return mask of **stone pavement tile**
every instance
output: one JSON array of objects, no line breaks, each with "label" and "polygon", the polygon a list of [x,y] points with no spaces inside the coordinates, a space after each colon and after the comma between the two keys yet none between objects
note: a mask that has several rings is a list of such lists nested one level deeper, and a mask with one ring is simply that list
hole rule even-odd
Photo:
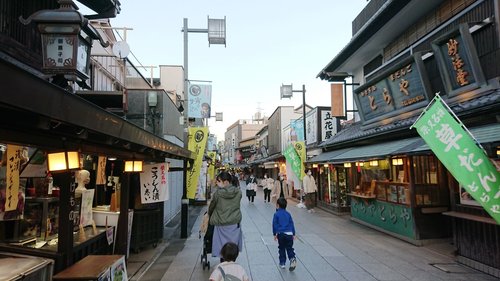
[{"label": "stone pavement tile", "polygon": [[359,263],[360,268],[361,267],[378,280],[408,280],[403,275],[381,263]]},{"label": "stone pavement tile", "polygon": [[364,269],[359,266],[359,265],[355,263],[350,259],[346,257],[325,257],[326,261],[334,268],[338,271],[345,272],[364,272]]},{"label": "stone pavement tile", "polygon": [[414,281],[442,281],[442,279],[430,273],[420,270],[402,270],[404,271],[399,271],[403,276],[409,280]]},{"label": "stone pavement tile", "polygon": [[258,265],[252,266],[252,270],[247,272],[249,275],[252,281],[279,281],[284,280],[281,275],[280,271],[281,269],[273,263],[274,264],[264,265]]},{"label": "stone pavement tile", "polygon": [[310,271],[315,281],[316,280],[321,281],[325,280],[332,281],[346,281],[346,279],[338,272],[334,270],[316,270],[314,271]]},{"label": "stone pavement tile", "polygon": [[366,272],[340,272],[340,273],[346,280],[353,281],[377,281],[375,278]]}]

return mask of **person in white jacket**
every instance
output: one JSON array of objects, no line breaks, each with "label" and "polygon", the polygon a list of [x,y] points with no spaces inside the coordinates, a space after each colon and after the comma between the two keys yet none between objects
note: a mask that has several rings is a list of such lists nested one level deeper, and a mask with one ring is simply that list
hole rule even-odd
[{"label": "person in white jacket", "polygon": [[305,195],[305,204],[307,209],[309,213],[314,212],[315,212],[314,208],[316,204],[316,198],[317,186],[315,182],[315,180],[310,169],[308,169],[307,171],[306,169],[306,174],[303,179],[303,187]]},{"label": "person in white jacket", "polygon": [[264,173],[264,178],[262,181],[263,188],[264,194],[264,202],[268,202],[269,204],[270,200],[271,194],[274,188],[274,179],[268,177],[267,172],[265,175]]}]

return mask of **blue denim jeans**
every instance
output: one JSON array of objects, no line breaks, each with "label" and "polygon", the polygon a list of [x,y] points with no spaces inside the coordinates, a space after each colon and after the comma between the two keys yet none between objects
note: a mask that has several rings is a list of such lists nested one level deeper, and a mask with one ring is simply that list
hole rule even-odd
[{"label": "blue denim jeans", "polygon": [[279,235],[278,233],[278,239],[279,259],[280,265],[282,265],[286,264],[286,256],[287,255],[288,255],[288,259],[291,260],[295,258],[295,254],[293,246],[293,236],[280,233]]}]

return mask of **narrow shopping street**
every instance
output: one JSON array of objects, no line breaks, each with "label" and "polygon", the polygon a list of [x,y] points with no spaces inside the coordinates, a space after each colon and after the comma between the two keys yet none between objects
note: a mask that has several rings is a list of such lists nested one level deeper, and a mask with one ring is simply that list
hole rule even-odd
[{"label": "narrow shopping street", "polygon": [[[350,220],[350,216],[337,216],[319,209],[314,213],[308,213],[305,209],[296,207],[297,201],[290,199],[288,208],[294,219],[298,236],[294,243],[299,263],[295,271],[291,272],[287,269],[279,269],[277,254],[277,243],[273,239],[271,225],[275,206],[264,202],[261,188],[253,204],[243,197],[241,202],[243,218],[242,224],[244,235],[244,248],[237,261],[244,266],[252,281],[302,280],[354,280],[358,281],[373,280],[470,280],[478,281],[498,279],[456,263],[453,257],[453,248],[449,241],[439,240],[422,247],[418,247],[356,223]],[[164,242],[166,246],[162,252],[151,258],[149,270],[132,277],[131,280],[149,281],[154,280],[191,281],[208,280],[210,273],[219,262],[219,258],[209,258],[211,265],[210,270],[204,270],[200,261],[203,246],[202,240],[198,238],[198,231],[202,215],[207,207],[190,207],[199,208],[198,215],[188,239],[184,240],[174,237]],[[130,260],[140,259],[141,254],[131,256]]]}]

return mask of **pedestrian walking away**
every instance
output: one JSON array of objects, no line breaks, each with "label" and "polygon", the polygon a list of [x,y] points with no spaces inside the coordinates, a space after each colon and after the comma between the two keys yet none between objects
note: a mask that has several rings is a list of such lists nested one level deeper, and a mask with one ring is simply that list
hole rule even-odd
[{"label": "pedestrian walking away", "polygon": [[296,257],[293,246],[293,242],[296,234],[293,220],[290,213],[286,210],[287,204],[287,200],[281,196],[277,201],[277,209],[273,217],[273,225],[272,223],[274,240],[278,242],[278,246],[279,260],[280,268],[284,269],[286,266],[286,261],[287,255],[290,262],[289,270],[292,271],[295,269],[297,264]]},{"label": "pedestrian walking away", "polygon": [[303,179],[303,187],[305,195],[305,204],[307,209],[309,213],[314,212],[315,212],[314,208],[316,205],[316,198],[317,186],[314,178],[310,169],[307,169],[309,170],[305,170],[306,174]]},{"label": "pedestrian walking away", "polygon": [[271,194],[274,188],[274,179],[268,177],[267,172],[265,175],[264,173],[264,178],[262,182],[264,194],[264,202],[270,202]]},{"label": "pedestrian walking away", "polygon": [[240,207],[240,203],[242,195],[240,189],[232,185],[233,177],[228,172],[222,171],[216,178],[216,182],[218,187],[213,196],[208,209],[209,221],[211,225],[214,225],[214,229],[212,243],[212,257],[220,257],[220,253],[222,246],[228,242],[232,242],[239,246],[237,247],[241,252],[242,246],[242,239],[241,222],[242,216]]},{"label": "pedestrian walking away", "polygon": [[236,258],[237,260],[239,250],[237,245],[231,242],[227,242],[222,248],[221,251],[221,255],[224,260],[225,261],[221,263],[215,268],[210,276],[209,281],[218,281],[231,280],[238,281],[236,280],[247,281],[251,281],[247,274],[244,268],[240,264],[236,263]]}]

